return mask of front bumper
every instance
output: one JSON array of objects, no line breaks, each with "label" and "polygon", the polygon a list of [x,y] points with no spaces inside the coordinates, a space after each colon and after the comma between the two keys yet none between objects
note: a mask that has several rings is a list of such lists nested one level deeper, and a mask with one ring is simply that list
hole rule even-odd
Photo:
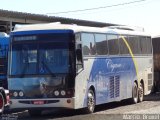
[{"label": "front bumper", "polygon": [[[74,102],[75,104],[75,98],[57,98],[53,99],[11,99],[10,102],[10,109],[23,109],[38,108],[63,108],[74,109],[75,107]],[[34,104],[34,101],[44,101],[44,104]],[[69,101],[71,102],[68,102]]]}]

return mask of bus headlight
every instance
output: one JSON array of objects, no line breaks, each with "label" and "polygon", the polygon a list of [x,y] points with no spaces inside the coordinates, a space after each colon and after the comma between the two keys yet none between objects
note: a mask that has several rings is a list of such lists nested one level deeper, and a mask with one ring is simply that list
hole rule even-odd
[{"label": "bus headlight", "polygon": [[61,92],[62,97],[63,96],[67,95],[66,94],[66,93],[63,89]]},{"label": "bus headlight", "polygon": [[16,93],[15,91],[13,94],[14,97],[17,97],[18,95],[17,91]]},{"label": "bus headlight", "polygon": [[24,94],[21,90],[19,93],[20,98],[21,97],[25,96],[24,95]]},{"label": "bus headlight", "polygon": [[55,90],[57,91],[54,91],[54,95],[57,96],[59,95],[59,91]]}]

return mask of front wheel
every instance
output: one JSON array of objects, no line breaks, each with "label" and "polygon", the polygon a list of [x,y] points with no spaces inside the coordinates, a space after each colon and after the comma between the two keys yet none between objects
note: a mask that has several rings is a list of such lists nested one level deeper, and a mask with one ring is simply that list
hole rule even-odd
[{"label": "front wheel", "polygon": [[94,112],[95,106],[95,94],[93,90],[91,89],[89,89],[87,96],[87,108],[85,108],[85,113],[89,114]]}]

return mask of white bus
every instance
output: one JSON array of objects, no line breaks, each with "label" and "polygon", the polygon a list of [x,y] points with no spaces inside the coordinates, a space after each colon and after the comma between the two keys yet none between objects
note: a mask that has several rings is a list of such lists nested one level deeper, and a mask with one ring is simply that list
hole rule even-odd
[{"label": "white bus", "polygon": [[111,28],[103,28],[87,27],[74,25],[70,25],[49,23],[50,24],[45,24],[25,25],[18,28],[11,32],[11,40],[9,60],[8,82],[9,86],[11,103],[11,108],[24,109],[28,109],[31,116],[34,115],[40,114],[43,109],[53,108],[56,109],[60,108],[65,109],[77,109],[84,108],[84,112],[90,113],[94,112],[95,106],[101,104],[131,98],[133,103],[141,102],[143,99],[143,95],[146,95],[150,93],[153,85],[153,75],[152,71],[153,67],[153,59],[151,39],[150,35],[143,33],[145,32],[135,31],[131,29],[126,30],[122,30]]}]

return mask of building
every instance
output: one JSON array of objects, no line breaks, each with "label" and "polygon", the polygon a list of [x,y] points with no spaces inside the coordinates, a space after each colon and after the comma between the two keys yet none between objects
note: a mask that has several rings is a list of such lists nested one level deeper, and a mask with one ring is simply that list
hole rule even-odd
[{"label": "building", "polygon": [[39,14],[35,14],[19,12],[4,10],[0,9],[0,32],[4,32],[8,33],[14,28],[15,24],[27,24],[40,23],[57,22],[61,22],[63,24],[75,24],[84,26],[101,27],[113,26],[117,24],[115,24],[100,22],[91,21],[75,19],[59,17],[43,15]]}]

